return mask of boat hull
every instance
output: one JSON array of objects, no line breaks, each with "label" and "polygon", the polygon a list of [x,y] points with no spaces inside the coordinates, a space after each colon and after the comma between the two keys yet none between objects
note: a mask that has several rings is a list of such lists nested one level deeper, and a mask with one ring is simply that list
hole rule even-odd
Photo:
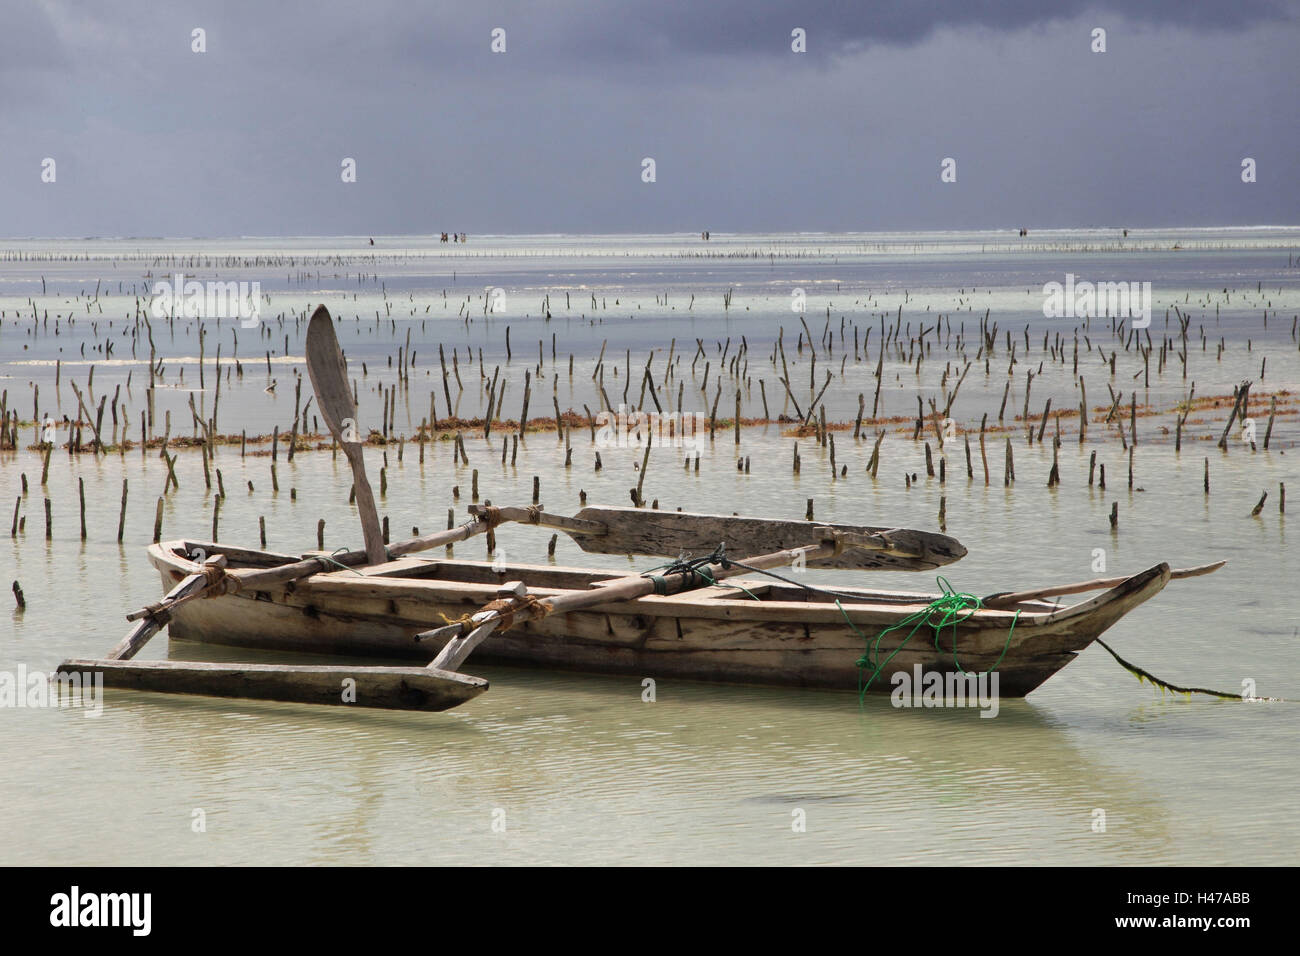
[{"label": "boat hull", "polygon": [[[979,610],[954,630],[898,627],[876,642],[878,634],[925,607],[934,595],[842,589],[861,596],[830,604],[805,592],[759,580],[733,580],[759,597],[758,601],[733,588],[706,588],[673,596],[650,596],[532,620],[494,634],[474,652],[474,662],[701,681],[858,690],[875,673],[870,690],[891,692],[895,673],[960,674],[997,669],[1000,696],[1024,696],[1055,673],[1126,613],[1158,592],[1169,581],[1169,567],[1162,564],[1133,576],[1088,602],[1061,608],[1040,601],[1028,602],[1018,610]],[[169,632],[174,639],[298,652],[433,660],[444,641],[416,641],[416,635],[474,612],[493,599],[504,580],[523,580],[539,598],[611,577],[608,571],[516,565],[498,571],[486,563],[408,557],[376,567],[319,574],[272,591],[241,592],[187,602],[173,610]],[[194,549],[230,555],[232,568],[259,554],[202,542],[172,542],[149,549],[166,589],[192,570]],[[250,566],[268,566],[293,556],[261,556]],[[858,666],[869,645],[878,668]]]}]

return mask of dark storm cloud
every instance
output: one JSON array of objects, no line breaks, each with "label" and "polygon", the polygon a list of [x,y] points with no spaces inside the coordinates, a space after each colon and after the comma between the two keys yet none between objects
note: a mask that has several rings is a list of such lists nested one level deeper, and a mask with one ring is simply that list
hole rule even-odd
[{"label": "dark storm cloud", "polygon": [[5,10],[0,33],[0,69],[53,69],[84,53],[87,42],[103,50],[174,61],[186,52],[184,44],[160,43],[168,31],[185,35],[193,25],[204,25],[214,41],[234,40],[229,54],[246,64],[273,71],[281,64],[308,72],[369,73],[407,60],[434,71],[479,62],[491,28],[506,27],[518,64],[578,75],[621,59],[629,67],[665,65],[684,57],[787,55],[793,27],[807,29],[812,56],[853,52],[874,45],[916,45],[942,29],[979,28],[1002,33],[1095,14],[1101,27],[1106,19],[1208,32],[1235,31],[1264,23],[1296,20],[1298,4],[1284,0],[880,0],[865,3],[840,0],[708,0],[698,3],[639,0],[599,3],[570,0],[502,0],[472,4],[374,0],[364,3],[294,0],[288,2],[176,0],[163,6],[72,1],[42,5],[21,3]]},{"label": "dark storm cloud", "polygon": [[837,0],[774,3],[757,0],[716,0],[693,4],[672,5],[652,0],[638,0],[629,4],[610,4],[594,14],[579,8],[569,10],[568,33],[581,41],[573,46],[590,51],[615,50],[670,59],[676,51],[738,55],[788,52],[791,29],[800,26],[809,32],[809,52],[843,53],[872,45],[916,44],[943,28],[977,27],[995,31],[1017,30],[1092,13],[1102,16],[1119,16],[1131,22],[1209,30],[1239,29],[1264,22],[1294,18],[1295,13],[1284,0],[1149,0],[930,0],[876,0],[872,3]]},{"label": "dark storm cloud", "polygon": [[[806,65],[872,48],[916,45],[942,30],[979,29],[996,32],[1016,31],[1091,15],[1099,27],[1122,23],[1180,28],[1203,33],[1234,32],[1265,23],[1296,20],[1296,4],[1287,0],[876,0],[862,3],[845,0],[706,0],[697,3],[650,0],[598,3],[561,0],[481,3],[459,9],[446,4],[423,6],[392,0],[347,8],[346,24],[335,21],[334,39],[344,37],[347,50],[362,59],[397,57],[428,65],[458,68],[477,61],[491,27],[506,28],[518,68],[564,74],[599,75],[606,81],[619,81],[624,76],[606,72],[613,63],[628,75],[675,69],[706,70],[709,59],[742,58],[752,61],[789,55],[792,29],[802,27],[808,34]],[[300,30],[330,36],[329,24],[311,25],[312,7],[302,6],[291,16],[269,13],[280,36]]]}]

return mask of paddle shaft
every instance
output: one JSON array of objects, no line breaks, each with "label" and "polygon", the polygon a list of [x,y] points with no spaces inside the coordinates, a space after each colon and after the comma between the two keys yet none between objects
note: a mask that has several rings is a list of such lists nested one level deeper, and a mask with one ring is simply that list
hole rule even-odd
[{"label": "paddle shaft", "polygon": [[374,564],[383,563],[386,559],[382,530],[373,493],[365,471],[363,456],[363,447],[357,443],[342,443],[347,458],[352,471],[358,512],[362,524],[363,540],[368,563]]}]

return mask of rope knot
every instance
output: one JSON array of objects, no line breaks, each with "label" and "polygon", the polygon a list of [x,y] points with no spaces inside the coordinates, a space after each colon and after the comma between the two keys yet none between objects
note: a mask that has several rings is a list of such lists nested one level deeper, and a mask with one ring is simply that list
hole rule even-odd
[{"label": "rope knot", "polygon": [[170,619],[170,613],[167,606],[164,602],[157,602],[146,605],[145,610],[149,616],[161,624],[165,624]]},{"label": "rope knot", "polygon": [[225,569],[216,565],[208,565],[204,564],[201,568],[200,572],[205,579],[205,588],[213,590],[218,588],[226,574]]},{"label": "rope knot", "polygon": [[516,624],[516,615],[520,615],[521,620],[539,619],[550,613],[552,608],[534,595],[528,594],[521,598],[513,597],[500,598],[492,601],[482,607],[482,612],[495,612],[498,620],[497,632],[507,631]]}]

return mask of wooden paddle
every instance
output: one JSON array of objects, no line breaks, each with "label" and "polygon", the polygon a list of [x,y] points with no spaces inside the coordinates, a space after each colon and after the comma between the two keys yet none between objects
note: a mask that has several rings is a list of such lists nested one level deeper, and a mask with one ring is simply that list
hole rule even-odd
[{"label": "wooden paddle", "polygon": [[533,509],[471,505],[467,510],[476,517],[496,513],[496,520],[536,524],[566,532],[586,553],[669,556],[710,554],[722,543],[731,553],[744,554],[775,546],[789,549],[822,542],[831,531],[840,534],[846,547],[838,553],[816,561],[817,568],[923,570],[946,565],[963,557],[968,551],[956,539],[940,534],[908,529],[875,527],[611,507],[586,507],[573,517],[534,513]]},{"label": "wooden paddle", "polygon": [[366,475],[363,456],[362,431],[357,422],[357,408],[347,381],[347,369],[328,310],[322,305],[315,310],[309,323],[306,338],[307,369],[316,397],[318,407],[336,441],[342,446],[351,468],[366,552],[369,564],[378,564],[387,560],[380,522],[372,490]]},{"label": "wooden paddle", "polygon": [[874,540],[883,546],[874,548],[851,547],[818,562],[820,567],[861,570],[928,570],[947,565],[967,555],[967,550],[958,540],[942,534],[914,530],[816,522],[672,512],[632,508],[592,507],[581,509],[572,520],[603,526],[603,534],[574,534],[579,547],[586,552],[597,553],[676,556],[684,553],[705,556],[724,541],[730,553],[753,554],[776,548],[793,549],[820,542],[826,529],[859,535],[863,541]]},{"label": "wooden paddle", "polygon": [[[1059,596],[1112,588],[1117,586],[1129,579],[1126,575],[1121,577],[1101,578],[1078,583],[1047,587],[1019,592],[998,592],[983,599],[984,608],[1003,609],[1025,602],[1052,596]],[[1204,575],[1216,571],[1228,562],[1224,560],[1213,563],[1184,569],[1178,569],[1170,571],[1170,579],[1180,579]]]}]

